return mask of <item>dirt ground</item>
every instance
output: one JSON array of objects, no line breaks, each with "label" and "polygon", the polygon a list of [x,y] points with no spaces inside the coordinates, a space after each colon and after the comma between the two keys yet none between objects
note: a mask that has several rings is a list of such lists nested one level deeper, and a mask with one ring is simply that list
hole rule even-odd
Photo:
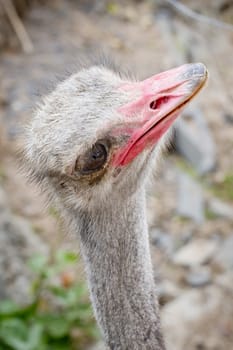
[{"label": "dirt ground", "polygon": [[[198,179],[205,192],[205,198],[209,198],[217,187],[222,185],[226,176],[233,177],[233,31],[223,29],[193,21],[179,14],[167,5],[151,1],[122,1],[118,2],[92,1],[75,1],[55,0],[46,4],[34,5],[24,23],[34,47],[33,54],[25,55],[18,49],[11,49],[0,53],[0,121],[1,125],[0,154],[0,181],[7,193],[12,210],[27,219],[36,231],[55,248],[61,245],[68,245],[74,249],[77,244],[71,237],[65,236],[55,216],[45,211],[42,197],[34,186],[27,183],[24,176],[19,172],[18,152],[21,142],[22,130],[30,119],[40,96],[51,90],[57,80],[76,70],[80,60],[85,60],[85,55],[93,57],[107,51],[122,67],[131,70],[139,79],[186,62],[199,61],[205,63],[209,70],[210,75],[208,87],[198,98],[197,102],[204,114],[215,143],[217,164],[213,171]],[[148,204],[151,228],[158,227],[178,241],[189,231],[196,237],[207,238],[217,235],[221,239],[225,239],[233,235],[233,220],[221,217],[214,219],[209,217],[200,225],[193,222],[179,219],[174,213],[176,206],[176,191],[174,172],[182,161],[179,156],[173,154],[163,163],[153,186],[154,193],[148,199]],[[233,346],[233,301],[232,292],[220,292],[220,300],[218,309],[205,315],[194,330],[177,349],[182,350],[186,349],[231,350]],[[184,268],[171,263],[164,252],[152,244],[152,252],[154,264],[159,270],[159,280],[170,279],[178,288],[189,289],[182,281],[186,272]],[[214,6],[208,8],[209,0],[205,7],[194,1],[186,1],[190,6],[194,5],[210,16],[216,16],[216,10]],[[223,272],[214,265],[209,264],[214,276],[214,282]],[[233,207],[233,197],[224,195],[224,200],[229,206]],[[224,20],[231,20],[231,15],[225,15],[221,13],[219,19]]]}]

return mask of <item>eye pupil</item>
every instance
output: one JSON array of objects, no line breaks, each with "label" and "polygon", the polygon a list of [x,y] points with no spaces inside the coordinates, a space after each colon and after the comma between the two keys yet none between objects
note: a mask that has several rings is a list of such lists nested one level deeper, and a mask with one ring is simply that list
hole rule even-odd
[{"label": "eye pupil", "polygon": [[94,160],[95,158],[95,160],[103,156],[104,150],[99,146],[103,146],[99,144],[97,145],[95,145],[92,151],[93,151],[92,156]]},{"label": "eye pupil", "polygon": [[98,159],[104,156],[106,152],[105,147],[101,144],[97,144],[93,146],[92,151],[92,155],[93,159],[97,160]]},{"label": "eye pupil", "polygon": [[86,174],[94,172],[99,170],[103,167],[106,162],[107,158],[107,149],[104,144],[100,143],[96,143],[89,151],[87,151],[85,155],[80,159],[78,164],[79,170],[81,173]]}]

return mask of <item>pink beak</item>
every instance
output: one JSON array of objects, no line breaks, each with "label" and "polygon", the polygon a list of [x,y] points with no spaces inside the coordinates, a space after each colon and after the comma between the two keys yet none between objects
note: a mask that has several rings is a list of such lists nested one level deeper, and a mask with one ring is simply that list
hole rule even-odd
[{"label": "pink beak", "polygon": [[126,143],[122,148],[118,149],[114,157],[113,162],[114,166],[122,166],[127,164],[146,148],[150,147],[156,144],[161,137],[169,128],[174,122],[187,103],[192,100],[205,84],[207,77],[207,69],[201,62],[194,64],[187,64],[153,76],[141,82],[131,83],[126,83],[121,86],[121,89],[132,96],[132,102],[126,104],[120,107],[118,111],[124,116],[126,123],[126,127],[125,132],[129,137]]}]

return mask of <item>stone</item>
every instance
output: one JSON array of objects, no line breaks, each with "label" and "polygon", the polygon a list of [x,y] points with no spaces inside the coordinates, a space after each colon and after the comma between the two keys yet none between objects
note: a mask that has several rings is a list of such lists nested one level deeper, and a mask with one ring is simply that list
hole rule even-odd
[{"label": "stone", "polygon": [[155,245],[160,249],[167,253],[169,255],[171,255],[173,252],[175,248],[174,247],[174,241],[171,235],[158,229],[154,229],[156,228],[150,230],[150,237],[151,243]]},{"label": "stone", "polygon": [[204,117],[200,109],[197,106],[196,108],[188,109],[183,113],[183,118],[180,118],[175,124],[175,145],[178,152],[194,166],[198,173],[202,175],[214,169],[216,164],[216,155],[215,146],[213,141],[212,136]]},{"label": "stone", "polygon": [[209,211],[214,215],[220,217],[225,218],[229,220],[233,221],[233,206],[230,205],[216,198],[212,198],[209,200],[208,207]]},{"label": "stone", "polygon": [[0,300],[3,300],[7,298],[6,290],[4,281],[0,275]]},{"label": "stone", "polygon": [[3,189],[0,186],[0,214],[8,210],[8,203],[6,195]]},{"label": "stone", "polygon": [[[198,349],[197,344],[203,343],[203,349],[208,349],[206,342],[209,342],[209,338],[206,335],[207,329],[206,325],[211,328],[211,332],[215,331],[213,327],[216,327],[216,318],[220,311],[225,301],[220,289],[215,286],[209,286],[203,289],[198,289],[185,292],[177,298],[166,304],[162,310],[161,319],[163,331],[165,335],[165,341],[167,346],[167,350],[176,350],[187,349],[187,343],[189,349]],[[215,336],[219,338],[219,334]]]},{"label": "stone", "polygon": [[177,250],[177,251],[173,257],[173,262],[178,265],[190,267],[201,265],[209,261],[213,256],[217,250],[218,248],[218,244],[216,240],[214,240],[198,238],[190,242],[184,246]]},{"label": "stone", "polygon": [[[1,201],[4,196],[4,191],[0,187],[0,273],[1,279],[0,294],[2,297],[6,296],[9,298],[13,298],[16,302],[23,303],[30,298],[30,293],[32,278],[32,274],[27,264],[28,259],[34,254],[37,253],[45,255],[48,255],[49,251],[47,244],[41,240],[39,236],[34,233],[29,223],[24,219],[12,214],[5,201]],[[2,206],[5,202],[5,208]]]},{"label": "stone", "polygon": [[211,271],[209,267],[205,266],[206,267],[200,266],[194,268],[189,271],[185,277],[185,279],[186,283],[192,287],[196,287],[194,288],[206,286],[207,284],[211,283],[212,277]]},{"label": "stone", "polygon": [[172,282],[169,280],[163,280],[162,282],[157,285],[157,294],[161,305],[164,305],[174,299],[180,296],[181,292],[180,288]]},{"label": "stone", "polygon": [[156,213],[155,208],[154,201],[148,197],[147,204],[147,212],[146,210],[147,218],[147,222],[149,227],[153,227],[154,223],[155,225],[156,219]]},{"label": "stone", "polygon": [[233,267],[233,235],[226,239],[218,249],[218,252],[216,256],[214,261],[223,269],[226,270],[231,270]]},{"label": "stone", "polygon": [[204,219],[204,202],[203,193],[201,188],[199,184],[188,175],[184,173],[180,172],[178,175],[178,193],[177,210],[177,214],[185,218],[193,219],[196,223],[203,223]]},{"label": "stone", "polygon": [[217,276],[215,282],[216,284],[225,290],[231,293],[233,293],[233,271],[229,271],[221,275]]},{"label": "stone", "polygon": [[224,113],[224,118],[226,122],[232,125],[233,123],[233,115],[228,113],[226,113],[225,115]]},{"label": "stone", "polygon": [[103,342],[101,341],[91,346],[88,350],[108,350],[105,346]]}]

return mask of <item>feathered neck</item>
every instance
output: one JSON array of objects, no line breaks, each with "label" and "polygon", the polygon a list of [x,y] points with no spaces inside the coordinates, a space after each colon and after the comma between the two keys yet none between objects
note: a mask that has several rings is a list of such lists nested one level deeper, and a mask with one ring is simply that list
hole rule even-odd
[{"label": "feathered neck", "polygon": [[85,263],[91,297],[96,317],[101,329],[107,345],[112,350],[146,349],[161,350],[165,349],[160,327],[160,321],[158,305],[155,290],[149,247],[145,208],[145,195],[144,190],[140,190],[123,202],[118,202],[92,212],[85,212],[74,216],[72,221],[77,224],[77,229],[81,239],[81,248]]}]

